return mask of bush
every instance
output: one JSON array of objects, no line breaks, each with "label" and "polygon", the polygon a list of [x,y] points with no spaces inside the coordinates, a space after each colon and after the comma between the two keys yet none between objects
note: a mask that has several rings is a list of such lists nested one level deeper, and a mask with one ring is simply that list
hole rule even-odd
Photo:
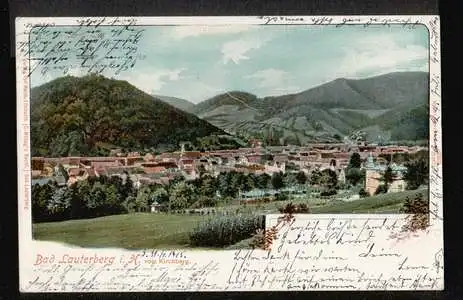
[{"label": "bush", "polygon": [[359,195],[361,198],[368,197],[370,196],[368,192],[363,188],[362,187],[359,191]]},{"label": "bush", "polygon": [[404,205],[401,211],[402,213],[411,214],[411,218],[408,218],[408,222],[404,225],[404,229],[414,232],[414,231],[426,229],[429,225],[429,203],[428,199],[424,199],[422,193],[417,193],[414,199],[410,199],[409,197],[406,197]]},{"label": "bush", "polygon": [[256,232],[256,230],[265,228],[265,216],[261,215],[234,215],[232,216],[225,216],[215,217],[201,224],[192,231],[189,236],[191,245],[202,247],[223,247],[231,245],[248,238],[252,237]]},{"label": "bush", "polygon": [[296,211],[298,212],[296,213],[309,213],[311,212],[310,209],[307,204],[303,203],[300,203],[297,207]]},{"label": "bush", "polygon": [[307,204],[303,203],[298,203],[300,204],[294,205],[293,203],[289,203],[285,206],[278,208],[278,211],[283,214],[290,214],[305,213],[309,213],[311,212],[310,209]]},{"label": "bush", "polygon": [[332,189],[327,189],[323,190],[320,194],[320,196],[329,196],[336,195],[337,193],[336,189],[334,189],[330,188]]},{"label": "bush", "polygon": [[387,193],[387,187],[383,184],[381,185],[379,185],[376,190],[375,192],[375,196],[376,195],[384,193]]},{"label": "bush", "polygon": [[277,194],[275,198],[276,201],[285,201],[289,199],[289,194],[286,192],[282,192],[278,194]]}]

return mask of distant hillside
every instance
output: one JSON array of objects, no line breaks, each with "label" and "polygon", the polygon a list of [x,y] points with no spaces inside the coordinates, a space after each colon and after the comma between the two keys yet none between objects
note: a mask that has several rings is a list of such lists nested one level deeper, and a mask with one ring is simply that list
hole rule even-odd
[{"label": "distant hillside", "polygon": [[428,72],[404,72],[402,73],[393,73],[360,80],[354,80],[341,78],[300,93],[274,97],[259,98],[246,92],[233,92],[221,94],[196,105],[193,113],[228,132],[262,138],[272,143],[302,143],[318,141],[336,141],[358,130],[365,130],[368,140],[373,141],[379,137],[384,140],[406,140],[427,139],[428,135],[427,123],[428,97]]},{"label": "distant hillside", "polygon": [[214,135],[224,135],[223,131],[190,113],[185,112],[147,94],[139,90],[127,82],[109,79],[98,75],[89,75],[81,78],[68,76],[57,79],[31,90],[31,144],[33,155],[56,156],[79,155],[100,155],[105,154],[113,147],[119,147],[128,150],[157,149],[178,149],[180,141],[194,141],[198,138]]},{"label": "distant hillside", "polygon": [[164,96],[158,95],[154,95],[152,96],[163,101],[169,104],[186,112],[191,112],[194,110],[195,104],[192,103],[187,100],[174,97]]}]

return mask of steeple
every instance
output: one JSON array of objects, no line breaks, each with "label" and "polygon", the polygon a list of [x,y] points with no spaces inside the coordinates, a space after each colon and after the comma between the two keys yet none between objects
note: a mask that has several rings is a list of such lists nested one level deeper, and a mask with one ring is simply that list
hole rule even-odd
[{"label": "steeple", "polygon": [[184,156],[185,148],[185,143],[181,143],[181,150],[180,157],[183,157]]},{"label": "steeple", "polygon": [[370,152],[367,158],[367,162],[366,163],[365,168],[370,169],[371,169],[375,168],[375,164],[374,162],[372,153]]}]

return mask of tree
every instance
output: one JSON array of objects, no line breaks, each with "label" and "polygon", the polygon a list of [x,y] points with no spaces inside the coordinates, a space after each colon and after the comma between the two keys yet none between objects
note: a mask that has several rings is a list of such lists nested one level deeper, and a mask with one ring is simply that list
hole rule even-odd
[{"label": "tree", "polygon": [[56,219],[64,219],[68,217],[70,211],[71,205],[71,195],[70,191],[68,187],[57,188],[53,193],[52,196],[48,203],[47,207],[51,215]]},{"label": "tree", "polygon": [[271,180],[271,176],[265,173],[258,175],[256,188],[263,189],[269,188],[268,187]]},{"label": "tree", "polygon": [[106,191],[105,193],[104,185],[98,182],[93,185],[93,186],[87,202],[86,201],[86,206],[89,212],[89,216],[100,216],[105,215]]},{"label": "tree", "polygon": [[151,202],[151,191],[149,187],[145,186],[138,190],[137,195],[135,201],[136,210],[139,212],[144,212],[149,210],[150,200]]},{"label": "tree", "polygon": [[243,182],[241,184],[240,189],[244,191],[250,191],[255,188],[254,184],[254,181],[251,175],[245,175]]},{"label": "tree", "polygon": [[199,188],[199,191],[201,195],[208,197],[214,197],[216,192],[216,180],[213,178],[209,176],[204,176],[201,181]]},{"label": "tree", "polygon": [[106,199],[104,207],[104,214],[110,214],[114,213],[116,214],[121,212],[122,211],[122,207],[120,199],[121,198],[119,192],[118,194],[117,188],[113,185],[109,185],[105,187]]},{"label": "tree", "polygon": [[72,198],[71,218],[78,218],[87,217],[89,213],[87,209],[86,203],[91,196],[91,187],[90,183],[86,180],[82,181],[78,181],[77,184],[73,185],[71,189],[72,193]]},{"label": "tree", "polygon": [[127,212],[131,213],[136,211],[136,198],[133,196],[128,196],[124,202],[123,204],[125,207],[127,211]]},{"label": "tree", "polygon": [[175,210],[178,209],[184,209],[188,207],[196,201],[196,197],[194,189],[192,185],[185,182],[179,182],[173,186],[170,192],[169,202],[170,208]]},{"label": "tree", "polygon": [[421,185],[426,184],[429,174],[428,166],[427,162],[423,159],[419,159],[406,164],[407,170],[404,175],[404,179],[407,184],[407,189],[411,190],[416,189]]},{"label": "tree", "polygon": [[361,158],[359,153],[356,152],[352,154],[349,161],[348,168],[360,168],[361,166]]},{"label": "tree", "polygon": [[359,195],[361,198],[368,197],[369,195],[367,191],[362,187],[359,191]]},{"label": "tree", "polygon": [[375,192],[375,196],[376,195],[383,193],[387,193],[388,189],[386,185],[384,184],[382,184],[378,186]]},{"label": "tree", "polygon": [[291,173],[285,173],[283,176],[283,181],[286,187],[287,186],[292,186],[296,184],[297,183],[297,179],[295,174]]},{"label": "tree", "polygon": [[43,221],[47,219],[48,215],[48,203],[53,194],[53,188],[48,184],[41,186],[38,184],[32,185],[31,197],[32,195],[32,215],[33,221]]},{"label": "tree", "polygon": [[221,172],[217,178],[218,185],[218,189],[220,193],[223,197],[235,197],[238,190],[234,188],[231,183],[232,177],[232,172],[227,173],[223,172],[222,174]]},{"label": "tree", "polygon": [[130,196],[134,196],[135,194],[134,182],[133,181],[128,173],[124,174],[126,175],[124,184],[124,188],[122,193],[122,197],[125,199]]},{"label": "tree", "polygon": [[278,190],[284,187],[285,185],[283,179],[283,173],[281,172],[275,172],[277,173],[273,173],[271,180],[272,185],[274,189]]},{"label": "tree", "polygon": [[313,185],[319,185],[322,175],[321,171],[318,169],[316,169],[312,171],[310,177],[310,184]]},{"label": "tree", "polygon": [[207,172],[205,166],[201,164],[201,166],[200,164],[198,168],[199,176],[200,178],[204,176]]},{"label": "tree", "polygon": [[195,202],[195,206],[203,208],[204,207],[213,207],[217,206],[217,201],[215,198],[211,197],[204,196],[200,196],[198,200]]},{"label": "tree", "polygon": [[363,171],[359,168],[347,168],[346,177],[347,182],[355,186],[356,185],[360,182],[362,181],[365,176],[365,172]]},{"label": "tree", "polygon": [[302,171],[299,171],[296,176],[297,183],[300,184],[304,184],[306,183],[308,178],[307,179],[307,175]]},{"label": "tree", "polygon": [[321,172],[322,175],[320,179],[320,184],[324,186],[325,188],[330,190],[336,188],[338,181],[336,172],[330,169],[326,169]]},{"label": "tree", "polygon": [[396,176],[393,172],[390,166],[388,166],[385,171],[381,178],[383,182],[384,188],[385,186],[386,192],[387,192],[391,183],[395,180]]},{"label": "tree", "polygon": [[169,195],[165,188],[164,187],[160,187],[156,189],[155,190],[152,194],[152,199],[160,204],[168,203],[169,199]]}]

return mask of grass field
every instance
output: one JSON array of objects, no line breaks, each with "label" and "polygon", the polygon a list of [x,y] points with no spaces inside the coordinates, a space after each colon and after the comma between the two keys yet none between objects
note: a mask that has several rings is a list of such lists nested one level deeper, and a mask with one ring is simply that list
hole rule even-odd
[{"label": "grass field", "polygon": [[[130,249],[155,248],[190,248],[188,234],[197,223],[206,220],[208,216],[194,215],[173,215],[142,213],[131,214],[110,216],[92,219],[64,221],[60,222],[33,224],[33,230],[34,238],[40,240],[57,241],[85,247],[114,247]],[[419,191],[427,200],[428,194],[428,189],[417,191],[408,191],[391,194],[384,194],[348,202],[337,202],[321,206],[311,206],[312,212],[318,214],[327,213],[331,214],[342,213],[398,213],[406,197],[413,198]],[[285,203],[269,203],[268,206],[273,206],[270,213],[277,213],[275,205],[281,206]],[[242,241],[228,248],[232,249],[246,246],[246,241]],[[256,210],[249,206],[249,210]]]},{"label": "grass field", "polygon": [[207,218],[204,216],[198,216],[194,215],[190,216],[156,214],[146,213],[131,214],[108,216],[99,218],[34,224],[33,229],[34,238],[40,240],[45,240],[62,242],[76,245],[84,247],[117,247],[131,249],[154,248],[181,248],[188,247],[188,232],[199,222]]}]

